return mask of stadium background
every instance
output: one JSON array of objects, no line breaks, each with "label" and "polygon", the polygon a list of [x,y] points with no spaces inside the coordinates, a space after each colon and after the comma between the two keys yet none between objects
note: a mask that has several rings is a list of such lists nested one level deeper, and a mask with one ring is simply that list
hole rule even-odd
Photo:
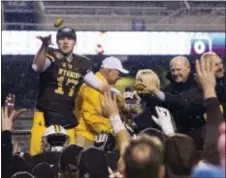
[{"label": "stadium background", "polygon": [[[26,1],[6,1],[2,3],[2,31],[44,31],[57,31],[53,26],[54,22],[57,17],[64,17],[64,26],[71,26],[78,31],[127,31],[140,32],[149,31],[147,32],[155,31],[207,32],[224,33],[224,40],[225,38],[225,2],[213,1],[215,2],[192,2],[188,1],[166,2],[130,2],[126,1],[122,2],[113,2],[115,1],[104,2],[60,1],[56,2],[40,1],[36,2]],[[35,106],[35,100],[37,95],[38,75],[30,69],[34,55],[22,55],[11,52],[5,53],[2,49],[2,104],[7,93],[15,93],[17,98],[16,103],[17,108],[27,108],[28,110],[21,118],[16,121],[15,129],[17,134],[13,137],[19,142],[24,151],[28,149],[29,134],[27,135],[20,132],[22,130],[29,130],[31,127],[33,114]],[[131,71],[130,76],[122,78],[118,83],[118,86],[122,91],[124,86],[133,84],[133,79],[138,69],[150,68],[156,71],[159,75],[163,86],[167,84],[165,76],[168,71],[168,64],[173,55],[138,55],[121,55],[117,55],[123,62],[125,67]],[[94,71],[98,70],[102,59],[107,56],[104,54],[84,54],[92,59],[94,66]],[[201,55],[193,53],[187,56],[192,62]],[[223,46],[223,53],[219,54],[223,57],[225,64],[225,40]],[[28,43],[33,43],[38,39],[33,39]],[[118,43],[121,43],[119,38]]]}]

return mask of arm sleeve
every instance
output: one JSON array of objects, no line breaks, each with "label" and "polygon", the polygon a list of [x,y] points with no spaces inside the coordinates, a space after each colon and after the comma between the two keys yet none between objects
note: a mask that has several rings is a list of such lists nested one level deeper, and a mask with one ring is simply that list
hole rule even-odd
[{"label": "arm sleeve", "polygon": [[[46,71],[50,66],[51,65],[51,61],[47,58],[46,58],[42,72]],[[36,64],[32,64],[32,69],[36,72],[38,72]]]},{"label": "arm sleeve", "polygon": [[156,97],[162,101],[165,101],[165,96],[164,92],[160,91],[159,91],[156,96],[158,96]]},{"label": "arm sleeve", "polygon": [[2,177],[11,177],[12,171],[12,162],[13,150],[12,139],[11,132],[9,131],[3,131],[1,135],[2,141],[2,162],[5,164],[2,164]]},{"label": "arm sleeve", "polygon": [[92,71],[88,72],[84,77],[84,82],[91,87],[95,89],[100,90],[101,86],[101,82],[102,83],[95,75]]},{"label": "arm sleeve", "polygon": [[[49,47],[47,52],[45,62],[43,68],[41,72],[43,72],[47,70],[50,66],[52,63],[53,61],[54,63],[54,52],[53,54],[54,49]],[[37,65],[33,63],[32,65],[32,69],[36,72],[38,72],[37,67]]]},{"label": "arm sleeve", "polygon": [[203,107],[203,100],[202,93],[195,87],[190,90],[186,91],[182,93],[176,94],[172,94],[168,92],[164,92],[165,98],[164,103],[168,106],[172,106],[182,108],[180,107],[186,108],[190,108],[197,109],[197,107]]},{"label": "arm sleeve", "polygon": [[81,113],[83,118],[85,122],[94,132],[99,133],[102,131],[109,132],[107,133],[111,132],[111,126],[109,121],[108,118],[103,117],[100,113],[101,113],[100,97],[100,93],[89,87],[84,87],[82,93],[81,93],[83,96],[83,102],[82,109]]},{"label": "arm sleeve", "polygon": [[206,125],[206,129],[205,138],[204,149],[202,155],[202,157],[204,160],[216,165],[220,164],[219,163],[219,155],[217,147],[218,137],[219,139],[219,133],[218,128],[220,124],[223,120],[223,116],[220,110],[219,106],[219,102],[217,98],[209,98],[205,100],[206,106],[207,118]]}]

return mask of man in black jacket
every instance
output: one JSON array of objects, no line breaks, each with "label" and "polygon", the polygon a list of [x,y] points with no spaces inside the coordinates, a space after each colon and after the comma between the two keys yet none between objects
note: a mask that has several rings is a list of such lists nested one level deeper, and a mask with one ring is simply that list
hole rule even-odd
[{"label": "man in black jacket", "polygon": [[191,67],[189,61],[186,57],[181,56],[177,56],[171,60],[170,65],[170,73],[167,78],[172,82],[167,86],[163,90],[165,97],[164,104],[171,112],[174,117],[177,127],[178,131],[187,134],[192,130],[197,128],[201,128],[205,122],[203,118],[204,109],[202,96],[202,92],[197,85],[195,80],[194,75],[191,70]]},{"label": "man in black jacket", "polygon": [[170,65],[170,75],[168,76],[171,82],[169,85],[162,89],[162,91],[156,88],[152,88],[152,94],[158,98],[163,101],[165,108],[169,109],[175,120],[178,132],[186,134],[192,137],[196,140],[198,148],[202,147],[203,140],[201,136],[202,134],[202,129],[201,129],[204,125],[205,121],[203,117],[204,109],[202,94],[202,92],[197,85],[192,72],[191,71],[191,67],[189,61],[186,57],[182,56],[176,56],[171,60]]}]

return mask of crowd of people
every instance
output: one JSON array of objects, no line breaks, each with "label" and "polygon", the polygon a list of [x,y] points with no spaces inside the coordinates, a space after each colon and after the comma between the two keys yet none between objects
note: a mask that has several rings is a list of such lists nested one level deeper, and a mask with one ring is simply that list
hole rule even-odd
[{"label": "crowd of people", "polygon": [[135,86],[130,86],[122,93],[114,87],[121,74],[126,75],[129,71],[124,69],[119,59],[112,56],[104,59],[100,69],[95,75],[92,71],[92,62],[87,58],[72,53],[77,41],[75,30],[69,27],[63,27],[57,31],[57,42],[59,49],[50,48],[51,36],[43,37],[37,37],[42,41],[42,45],[34,59],[32,67],[34,71],[39,72],[40,76],[39,91],[33,125],[31,131],[30,149],[29,153],[13,151],[12,137],[13,123],[25,110],[15,110],[15,96],[11,93],[6,99],[2,111],[2,178],[26,178],[32,177],[43,178],[105,178],[110,177],[141,178],[164,178],[187,177],[199,178],[210,177],[216,178],[225,177],[225,117],[226,101],[225,80],[226,76],[223,61],[218,55],[213,52],[204,53],[195,63],[195,71],[191,65],[189,59],[183,56],[176,56],[170,62],[169,67],[170,71],[168,77],[170,84],[161,89],[161,82],[157,74],[152,69],[142,69],[137,72],[135,80]]}]

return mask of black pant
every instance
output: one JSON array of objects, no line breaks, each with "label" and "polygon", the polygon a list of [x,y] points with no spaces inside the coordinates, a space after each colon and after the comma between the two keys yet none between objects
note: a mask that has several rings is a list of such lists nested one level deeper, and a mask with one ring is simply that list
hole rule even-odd
[{"label": "black pant", "polygon": [[47,127],[49,127],[51,125],[60,125],[64,127],[65,129],[69,129],[74,127],[78,125],[78,121],[76,117],[73,112],[74,111],[62,112],[63,113],[48,111],[44,111],[45,125]]}]

